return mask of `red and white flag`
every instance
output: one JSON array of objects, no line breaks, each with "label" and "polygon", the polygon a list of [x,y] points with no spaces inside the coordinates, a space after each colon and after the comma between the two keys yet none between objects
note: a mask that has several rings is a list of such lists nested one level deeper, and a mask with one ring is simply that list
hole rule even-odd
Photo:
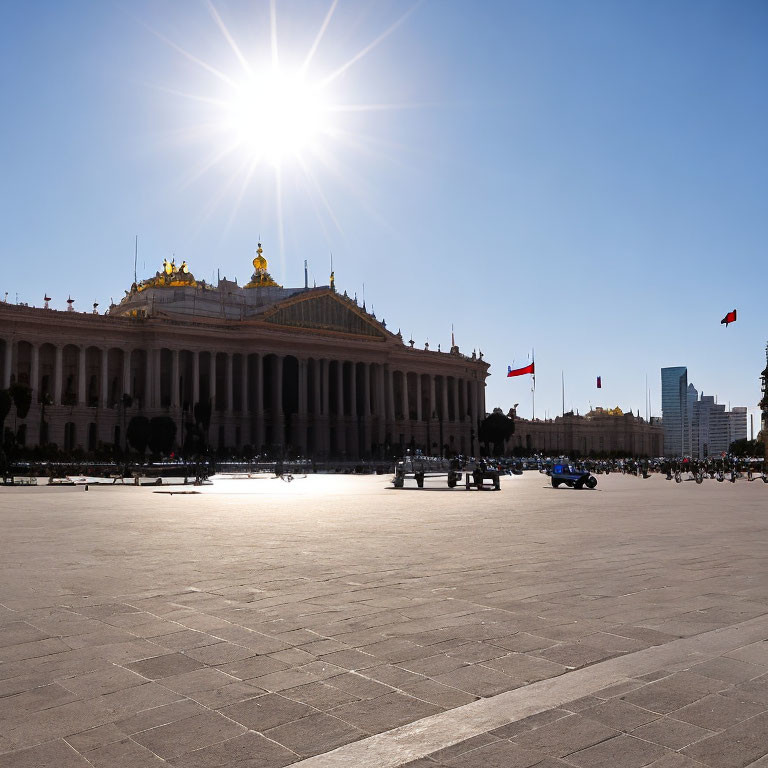
[{"label": "red and white flag", "polygon": [[530,364],[522,368],[512,369],[511,366],[508,366],[508,372],[507,377],[512,377],[524,375],[529,374],[535,374],[535,363],[531,362]]}]

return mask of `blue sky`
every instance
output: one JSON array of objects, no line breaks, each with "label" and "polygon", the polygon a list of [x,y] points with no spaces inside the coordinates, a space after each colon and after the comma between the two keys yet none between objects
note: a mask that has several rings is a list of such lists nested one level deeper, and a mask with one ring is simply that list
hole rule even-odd
[{"label": "blue sky", "polygon": [[[768,330],[765,287],[768,222],[768,45],[768,3],[757,1],[599,1],[339,0],[306,71],[318,81],[351,62],[322,92],[332,105],[396,107],[333,112],[327,133],[302,152],[303,168],[290,157],[280,165],[281,207],[277,206],[275,167],[259,162],[245,181],[251,158],[242,147],[213,163],[226,138],[211,129],[227,86],[210,68],[237,79],[243,68],[205,2],[160,0],[36,2],[5,4],[0,39],[3,119],[0,123],[1,295],[39,305],[46,290],[62,309],[69,293],[80,310],[119,299],[132,282],[134,235],[139,234],[138,276],[149,276],[173,253],[205,280],[217,272],[246,281],[259,236],[275,278],[287,285],[302,285],[304,258],[318,284],[327,283],[331,250],[339,289],[357,295],[395,330],[423,345],[449,347],[452,323],[462,352],[480,348],[491,365],[487,406],[520,404],[520,415],[531,415],[528,380],[505,378],[507,364],[525,364],[531,347],[537,352],[536,415],[559,413],[564,370],[567,408],[587,410],[590,404],[645,410],[646,375],[654,414],[660,410],[659,368],[685,364],[697,388],[735,406],[756,404]],[[279,65],[288,72],[302,63],[333,3],[275,0]],[[212,6],[251,67],[258,70],[271,62],[269,1],[227,1]],[[740,320],[726,330],[718,321],[736,306]],[[354,58],[391,28],[364,56]]]}]

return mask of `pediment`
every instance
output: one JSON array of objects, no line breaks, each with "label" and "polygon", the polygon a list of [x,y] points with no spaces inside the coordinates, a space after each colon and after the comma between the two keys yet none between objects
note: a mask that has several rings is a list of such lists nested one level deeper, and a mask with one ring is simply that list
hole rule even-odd
[{"label": "pediment", "polygon": [[327,291],[318,295],[313,293],[293,297],[274,306],[262,313],[259,319],[265,324],[308,331],[326,333],[384,341],[390,335],[379,322],[349,299],[344,298],[333,292]]}]

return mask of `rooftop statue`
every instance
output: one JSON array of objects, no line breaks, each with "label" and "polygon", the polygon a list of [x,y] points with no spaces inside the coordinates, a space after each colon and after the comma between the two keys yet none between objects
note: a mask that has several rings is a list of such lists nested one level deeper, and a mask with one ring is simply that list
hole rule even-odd
[{"label": "rooftop statue", "polygon": [[183,261],[179,267],[176,266],[174,257],[169,263],[166,257],[163,261],[162,270],[157,272],[155,276],[142,281],[131,287],[131,293],[134,293],[134,286],[136,292],[142,292],[148,288],[171,287],[197,287],[198,283],[190,272],[186,261]]},{"label": "rooftop statue", "polygon": [[258,244],[257,251],[257,255],[253,260],[254,272],[249,283],[243,287],[247,288],[274,287],[281,287],[276,283],[267,270],[268,266],[267,259],[263,257],[263,250],[260,242]]}]

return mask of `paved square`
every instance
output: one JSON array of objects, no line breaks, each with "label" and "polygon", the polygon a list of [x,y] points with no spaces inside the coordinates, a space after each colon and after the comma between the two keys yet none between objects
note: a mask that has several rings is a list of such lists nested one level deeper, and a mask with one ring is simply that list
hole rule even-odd
[{"label": "paved square", "polygon": [[[501,493],[449,491],[436,482],[423,490],[392,490],[386,476],[311,476],[289,484],[269,478],[222,482],[196,495],[162,495],[147,487],[0,488],[0,766],[124,766],[173,764],[181,766],[388,765],[474,765],[734,767],[761,763],[768,750],[768,487],[762,483],[676,485],[661,478],[601,477],[596,491],[553,490],[538,472],[503,479]],[[391,728],[403,733],[426,717],[433,739],[410,735],[387,754]],[[353,749],[373,755],[366,764]]]}]

